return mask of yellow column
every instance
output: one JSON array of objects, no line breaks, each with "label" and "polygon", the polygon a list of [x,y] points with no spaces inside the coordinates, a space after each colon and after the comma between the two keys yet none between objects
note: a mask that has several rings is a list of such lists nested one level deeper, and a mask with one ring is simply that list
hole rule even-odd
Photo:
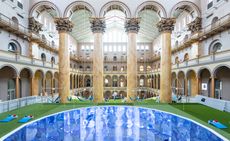
[{"label": "yellow column", "polygon": [[35,77],[31,76],[30,81],[31,88],[31,92],[30,96],[34,96],[35,95],[34,82],[34,78]]},{"label": "yellow column", "polygon": [[20,93],[19,80],[20,79],[18,75],[15,80],[16,82],[16,88],[15,89],[16,93],[16,97],[17,99],[20,98]]},{"label": "yellow column", "polygon": [[137,45],[137,34],[140,28],[139,23],[140,23],[140,19],[136,18],[130,18],[132,19],[127,19],[125,25],[126,32],[128,33],[128,38],[127,55],[127,93],[128,101],[131,102],[130,97],[135,98],[133,97],[137,96],[137,84],[138,86],[137,77],[137,53],[136,49]]},{"label": "yellow column", "polygon": [[162,47],[161,56],[161,67],[160,88],[160,102],[163,103],[170,103],[172,102],[172,98],[171,81],[171,42],[171,33],[174,28],[175,19],[165,18],[165,19],[163,18],[157,25],[159,29],[159,32],[161,32]]},{"label": "yellow column", "polygon": [[103,84],[104,66],[104,62],[103,41],[103,34],[105,30],[105,23],[104,19],[98,18],[94,18],[90,20],[91,24],[91,29],[94,34],[94,43],[93,60],[93,88],[94,98],[94,102],[97,103],[103,102]]},{"label": "yellow column", "polygon": [[61,99],[61,103],[65,103],[67,102],[67,98],[70,94],[70,58],[68,44],[68,32],[71,32],[73,27],[73,25],[69,19],[67,18],[57,18],[56,20],[55,18],[56,27],[59,32],[59,82],[58,80],[59,95]]},{"label": "yellow column", "polygon": [[53,92],[54,82],[53,84],[54,79],[52,75],[51,82],[51,94],[53,98]]},{"label": "yellow column", "polygon": [[213,75],[211,78],[211,97],[214,98],[215,98],[215,77]]},{"label": "yellow column", "polygon": [[188,96],[188,79],[186,77],[185,79],[184,82],[185,80],[184,87],[185,87],[184,92],[185,96]]}]

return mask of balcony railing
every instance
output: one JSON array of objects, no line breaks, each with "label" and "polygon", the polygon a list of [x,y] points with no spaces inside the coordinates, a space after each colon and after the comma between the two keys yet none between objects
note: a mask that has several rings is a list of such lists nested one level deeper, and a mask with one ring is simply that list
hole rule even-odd
[{"label": "balcony railing", "polygon": [[217,52],[214,54],[204,56],[192,59],[188,61],[183,62],[178,64],[173,64],[172,69],[176,69],[180,68],[191,67],[201,65],[210,64],[221,61],[230,61],[230,50],[224,50],[226,51],[218,52]]}]

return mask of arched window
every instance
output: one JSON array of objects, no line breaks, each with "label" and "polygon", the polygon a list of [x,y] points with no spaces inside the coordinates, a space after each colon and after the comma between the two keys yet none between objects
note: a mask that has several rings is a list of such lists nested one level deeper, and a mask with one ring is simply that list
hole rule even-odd
[{"label": "arched window", "polygon": [[218,17],[214,17],[212,20],[211,25],[212,28],[215,27],[217,22],[218,22],[219,18]]},{"label": "arched window", "polygon": [[15,43],[11,42],[8,44],[8,51],[11,52],[16,53],[17,51],[17,45]]},{"label": "arched window", "polygon": [[185,41],[189,40],[188,39],[188,35],[185,35],[184,40]]},{"label": "arched window", "polygon": [[18,25],[19,23],[17,18],[16,17],[12,17],[13,25],[13,26],[18,27]]},{"label": "arched window", "polygon": [[44,63],[46,60],[46,56],[43,52],[41,55],[41,59]]},{"label": "arched window", "polygon": [[115,55],[113,58],[113,61],[117,61],[117,57]]},{"label": "arched window", "polygon": [[222,44],[218,41],[213,41],[215,42],[211,43],[209,50],[209,54],[213,54],[217,52],[221,51],[222,47]]},{"label": "arched window", "polygon": [[55,58],[53,57],[51,57],[51,63],[55,64]]},{"label": "arched window", "polygon": [[90,66],[87,66],[86,69],[88,71],[90,71]]},{"label": "arched window", "polygon": [[189,56],[187,52],[184,56],[184,60],[185,62],[189,60]]},{"label": "arched window", "polygon": [[179,58],[178,55],[175,59],[175,64],[179,64]]},{"label": "arched window", "polygon": [[139,83],[141,84],[139,85],[143,87],[144,85],[144,80],[145,79],[141,78]]},{"label": "arched window", "polygon": [[144,71],[144,66],[140,66],[139,70],[142,72]]},{"label": "arched window", "polygon": [[42,40],[45,41],[47,40],[44,34],[42,36]]},{"label": "arched window", "polygon": [[117,71],[117,66],[113,66],[113,71]]},{"label": "arched window", "polygon": [[107,56],[104,56],[104,61],[107,61]]}]

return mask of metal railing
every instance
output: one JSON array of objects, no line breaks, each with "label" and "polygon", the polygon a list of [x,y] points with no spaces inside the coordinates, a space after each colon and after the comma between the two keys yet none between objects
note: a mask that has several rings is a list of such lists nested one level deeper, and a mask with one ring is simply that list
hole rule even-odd
[{"label": "metal railing", "polygon": [[48,103],[49,101],[48,102],[48,97],[36,96],[31,96],[29,97],[25,97],[17,99],[6,101],[0,102],[0,113],[2,113],[10,111],[26,106],[38,103]]}]

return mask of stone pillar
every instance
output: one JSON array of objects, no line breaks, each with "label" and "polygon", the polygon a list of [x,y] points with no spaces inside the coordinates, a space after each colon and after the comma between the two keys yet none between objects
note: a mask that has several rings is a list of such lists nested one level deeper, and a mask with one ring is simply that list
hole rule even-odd
[{"label": "stone pillar", "polygon": [[53,98],[53,94],[54,88],[53,90],[54,86],[54,79],[52,75],[51,82],[51,95]]},{"label": "stone pillar", "polygon": [[184,84],[184,89],[185,87],[184,91],[184,95],[187,96],[188,96],[188,79],[186,78],[183,80],[185,81]]},{"label": "stone pillar", "polygon": [[137,94],[137,58],[137,50],[136,52],[137,44],[137,33],[139,32],[140,26],[139,27],[140,19],[138,18],[130,18],[132,19],[127,19],[125,23],[125,28],[128,35],[128,39],[127,54],[127,93],[128,101],[131,102],[130,98],[128,97],[135,97]]},{"label": "stone pillar", "polygon": [[42,96],[46,96],[46,77],[44,76],[42,80]]},{"label": "stone pillar", "polygon": [[215,98],[215,77],[213,75],[211,78],[211,98]]},{"label": "stone pillar", "polygon": [[161,60],[161,67],[160,92],[160,102],[163,103],[170,103],[172,102],[172,98],[171,81],[171,42],[171,33],[174,29],[174,27],[175,19],[166,18],[162,18],[160,22],[157,25],[159,32],[161,32],[162,43]]},{"label": "stone pillar", "polygon": [[19,76],[16,76],[15,81],[16,85],[15,89],[16,93],[16,97],[17,99],[20,98],[20,89],[19,84],[20,86],[19,82],[19,78],[20,80]]},{"label": "stone pillar", "polygon": [[201,85],[201,80],[199,76],[197,74],[197,95],[200,95]]},{"label": "stone pillar", "polygon": [[91,25],[91,29],[94,34],[94,43],[93,60],[93,84],[94,102],[96,103],[103,102],[103,84],[104,66],[104,61],[103,42],[103,34],[105,31],[106,26],[105,23],[104,19],[98,18],[94,18],[90,20]]},{"label": "stone pillar", "polygon": [[61,99],[61,103],[65,103],[67,102],[67,98],[70,94],[70,58],[68,44],[68,32],[71,32],[73,27],[73,25],[71,21],[70,22],[68,18],[55,18],[56,28],[59,32],[59,79],[58,83],[59,95]]},{"label": "stone pillar", "polygon": [[34,84],[34,77],[32,75],[30,78],[31,89],[31,93],[30,96],[34,96],[35,95]]}]

